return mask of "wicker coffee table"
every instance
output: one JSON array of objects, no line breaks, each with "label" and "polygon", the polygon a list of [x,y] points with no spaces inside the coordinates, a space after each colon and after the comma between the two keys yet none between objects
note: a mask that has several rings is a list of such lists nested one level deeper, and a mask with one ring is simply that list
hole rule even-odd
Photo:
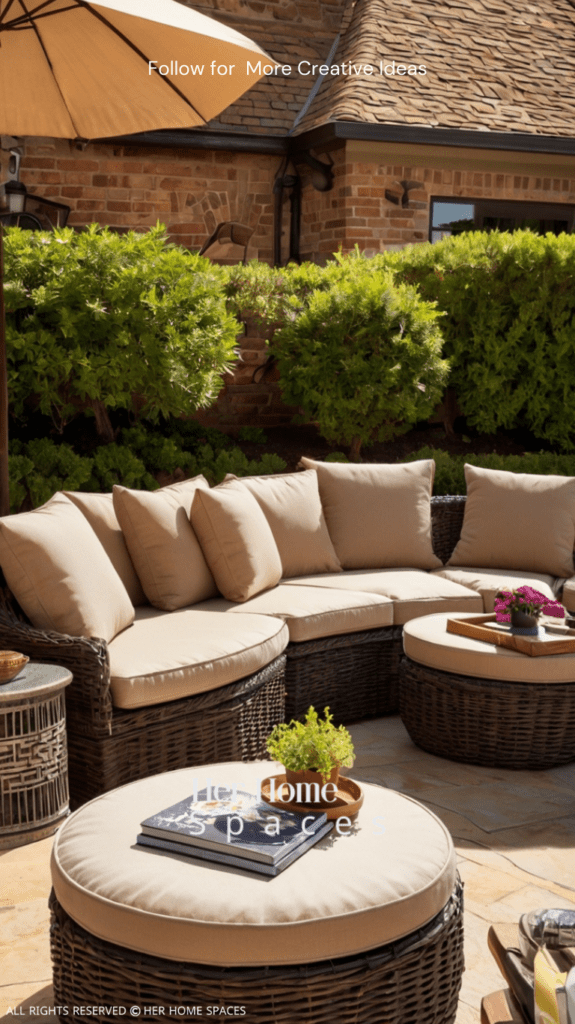
[{"label": "wicker coffee table", "polygon": [[95,800],[76,811],[60,831],[54,844],[51,936],[55,1003],[69,1007],[135,1007],[131,1015],[176,1015],[196,1006],[195,1015],[209,1015],[208,1007],[228,1007],[227,1016],[238,1015],[249,1024],[364,1024],[375,1021],[400,1021],[404,1024],[450,1024],[454,1020],[463,967],[461,894],[451,839],[442,822],[416,801],[378,786],[365,785],[365,802],[348,835],[330,834],[274,879],[177,855],[135,847],[135,838],[143,818],[191,794],[195,778],[200,789],[208,782],[257,791],[258,781],[275,769],[268,763],[240,763],[179,771],[138,781]]},{"label": "wicker coffee table", "polygon": [[428,752],[453,760],[487,766],[515,769],[544,769],[575,760],[575,653],[533,657],[446,631],[447,614],[437,614],[412,620],[403,627],[405,656],[400,666],[400,714],[410,736],[417,745]]},{"label": "wicker coffee table", "polygon": [[69,807],[64,689],[72,681],[72,675],[66,668],[31,661],[11,682],[0,685],[0,848],[17,847],[52,834],[68,813]]}]

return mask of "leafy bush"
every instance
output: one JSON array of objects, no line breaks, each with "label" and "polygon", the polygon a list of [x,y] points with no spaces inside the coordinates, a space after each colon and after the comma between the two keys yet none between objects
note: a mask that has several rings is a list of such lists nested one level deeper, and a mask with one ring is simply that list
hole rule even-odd
[{"label": "leafy bush", "polygon": [[264,430],[261,428],[253,426],[244,426],[239,429],[238,438],[240,441],[257,444],[267,444],[267,436]]},{"label": "leafy bush", "polygon": [[16,440],[10,443],[9,465],[10,487],[10,507],[13,512],[19,511],[24,501],[29,500],[34,508],[49,500],[56,491],[84,489],[91,476],[93,460],[76,455],[70,445],[64,444],[57,445],[47,437],[30,441],[26,445]]},{"label": "leafy bush", "polygon": [[417,286],[423,299],[437,302],[443,314],[442,329],[445,339],[444,353],[451,361],[450,384],[454,386],[461,409],[470,423],[482,432],[493,433],[499,428],[528,427],[536,436],[566,450],[575,448],[575,235],[540,236],[526,230],[513,233],[468,233],[374,258],[374,265],[393,269],[397,279]]},{"label": "leafy bush", "polygon": [[406,461],[414,461],[422,459],[434,459],[436,464],[433,491],[435,495],[466,495],[464,468],[465,463],[488,469],[519,473],[528,473],[540,475],[554,475],[575,476],[575,455],[544,452],[505,456],[494,453],[481,455],[453,456],[443,450],[429,447],[424,447],[406,457]]},{"label": "leafy bush", "polygon": [[406,430],[415,422],[429,415],[440,398],[449,367],[441,357],[442,339],[437,322],[439,314],[432,304],[421,301],[413,287],[404,284],[394,285],[392,274],[373,266],[372,261],[354,256],[340,259],[324,270],[324,290],[315,290],[308,295],[303,306],[275,332],[272,345],[278,362],[283,395],[287,402],[302,407],[306,418],[317,422],[321,433],[329,442],[350,444],[352,458],[358,458],[361,444],[377,440],[386,440]]},{"label": "leafy bush", "polygon": [[221,374],[233,361],[238,324],[225,307],[222,272],[207,260],[168,243],[161,225],[145,233],[130,232],[122,236],[93,224],[80,234],[66,228],[49,234],[10,229],[6,232],[7,334],[10,389],[14,414],[25,418],[28,403],[52,418],[59,428],[81,411],[95,415],[100,436],[114,440],[108,410],[125,409],[154,422],[161,415],[188,413],[213,401],[221,386]]},{"label": "leafy bush", "polygon": [[286,469],[286,462],[275,454],[265,453],[260,460],[249,460],[239,448],[233,448],[229,450],[221,450],[216,454],[208,444],[199,449],[194,459],[191,475],[201,474],[205,476],[209,483],[213,485],[221,482],[229,473],[239,477],[251,475],[266,475],[281,472]]}]

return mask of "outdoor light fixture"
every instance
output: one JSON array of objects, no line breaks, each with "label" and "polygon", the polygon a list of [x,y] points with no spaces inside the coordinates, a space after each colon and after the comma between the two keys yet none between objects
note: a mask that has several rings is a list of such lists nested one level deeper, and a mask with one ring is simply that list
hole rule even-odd
[{"label": "outdoor light fixture", "polygon": [[10,180],[5,183],[4,188],[7,201],[8,211],[15,214],[22,213],[24,210],[26,196],[27,192],[26,187],[22,182],[14,180]]}]

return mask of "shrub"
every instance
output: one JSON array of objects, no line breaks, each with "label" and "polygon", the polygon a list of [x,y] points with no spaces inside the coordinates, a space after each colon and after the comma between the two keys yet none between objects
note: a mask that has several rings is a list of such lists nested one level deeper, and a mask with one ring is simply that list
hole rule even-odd
[{"label": "shrub", "polygon": [[90,479],[92,470],[92,459],[78,456],[68,444],[56,445],[50,438],[33,439],[25,444],[16,440],[10,443],[9,465],[10,487],[10,507],[12,512],[18,512],[26,500],[34,507],[44,504],[59,490],[83,490]]},{"label": "shrub", "polygon": [[287,402],[302,407],[305,417],[317,422],[320,432],[329,442],[350,444],[352,458],[358,458],[361,443],[390,439],[430,413],[439,400],[449,367],[441,357],[442,338],[437,322],[439,314],[431,303],[422,302],[413,287],[404,284],[394,285],[391,274],[374,266],[360,256],[340,259],[325,270],[324,283],[326,290],[315,290],[308,295],[302,308],[295,310],[273,337],[273,351],[277,358],[283,395]]},{"label": "shrub", "polygon": [[482,432],[493,433],[499,428],[528,427],[536,436],[569,451],[575,444],[575,235],[536,235],[528,230],[512,233],[468,233],[443,240],[438,243],[411,247],[397,254],[385,254],[374,259],[375,265],[393,269],[396,279],[416,285],[423,299],[437,302],[444,315],[441,323],[445,339],[444,353],[451,361],[450,383],[455,389],[462,411],[472,425]]},{"label": "shrub", "polygon": [[443,450],[425,447],[405,457],[407,462],[423,459],[434,459],[436,464],[433,491],[435,495],[466,494],[464,467],[465,463],[488,469],[519,473],[528,473],[540,475],[554,475],[575,476],[575,454],[556,454],[548,452],[528,453],[521,455],[501,455],[494,453],[481,455],[453,456]]},{"label": "shrub", "polygon": [[60,428],[81,411],[95,416],[99,434],[110,442],[114,437],[108,410],[124,409],[154,422],[161,415],[188,413],[211,403],[221,386],[221,374],[233,360],[238,324],[225,308],[222,273],[207,260],[168,243],[161,225],[143,234],[130,232],[122,236],[93,224],[80,234],[66,228],[49,234],[11,229],[6,232],[7,324],[8,363],[13,412],[23,419],[30,403]]}]

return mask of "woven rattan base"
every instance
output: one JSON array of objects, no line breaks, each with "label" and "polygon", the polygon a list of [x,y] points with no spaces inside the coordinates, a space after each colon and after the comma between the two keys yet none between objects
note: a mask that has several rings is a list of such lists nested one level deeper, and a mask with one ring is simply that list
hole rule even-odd
[{"label": "woven rattan base", "polygon": [[164,1017],[186,1013],[179,1008],[202,1008],[202,1016],[208,1015],[207,1007],[240,1007],[238,1014],[246,1024],[370,1024],[399,1021],[403,1024],[451,1024],[455,1017],[463,967],[462,893],[459,887],[445,908],[431,923],[402,941],[350,957],[298,966],[240,968],[222,968],[160,960],[109,944],[87,933],[70,918],[52,894],[51,944],[55,1004],[67,1008],[70,1016],[77,1007],[103,1007],[103,1016],[92,1013],[92,1019],[106,1019],[105,1007],[138,1007],[142,1018],[165,1007]]},{"label": "woven rattan base", "polygon": [[321,710],[328,704],[336,724],[353,722],[362,719],[396,713],[398,709],[398,672],[401,653],[402,628],[393,626],[364,632],[330,637],[289,645],[287,650],[286,687],[286,719],[304,717],[310,705]]},{"label": "woven rattan base", "polygon": [[285,656],[283,654],[254,675],[224,687],[180,700],[131,711],[114,710],[111,736],[96,739],[72,733],[68,738],[71,805],[75,807],[97,795],[138,779],[184,767],[231,761],[252,761],[267,757],[265,741],[274,725],[285,718]]},{"label": "woven rattan base", "polygon": [[452,674],[424,666],[404,657],[400,669],[400,714],[410,736],[419,747],[438,756],[461,762],[512,769],[544,769],[575,760],[575,683],[532,684],[483,679]]}]

